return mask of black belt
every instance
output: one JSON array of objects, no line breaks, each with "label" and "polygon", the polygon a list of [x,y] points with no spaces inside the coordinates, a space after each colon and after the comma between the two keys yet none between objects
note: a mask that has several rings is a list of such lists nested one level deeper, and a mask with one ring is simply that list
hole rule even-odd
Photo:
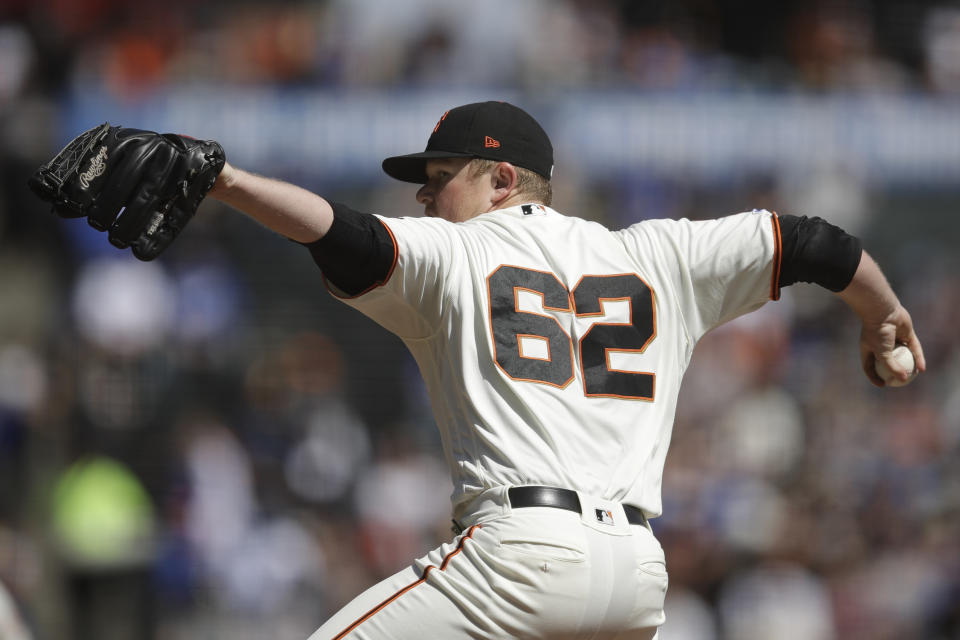
[{"label": "black belt", "polygon": [[[533,507],[550,507],[563,509],[580,513],[582,510],[578,494],[574,490],[542,486],[520,486],[509,488],[508,493],[512,508]],[[628,523],[645,526],[647,521],[642,511],[630,505],[622,504]]]}]

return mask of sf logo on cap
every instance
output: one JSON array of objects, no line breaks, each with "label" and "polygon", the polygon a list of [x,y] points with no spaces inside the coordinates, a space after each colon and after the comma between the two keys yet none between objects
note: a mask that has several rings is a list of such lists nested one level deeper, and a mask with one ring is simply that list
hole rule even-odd
[{"label": "sf logo on cap", "polygon": [[440,126],[440,125],[446,118],[449,113],[449,110],[446,110],[441,117],[437,122],[433,131],[435,133],[436,133]]}]

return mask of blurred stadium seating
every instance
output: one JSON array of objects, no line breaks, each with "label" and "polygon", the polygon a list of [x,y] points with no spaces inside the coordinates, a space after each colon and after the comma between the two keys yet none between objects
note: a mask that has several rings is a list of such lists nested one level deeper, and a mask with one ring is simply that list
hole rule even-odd
[{"label": "blurred stadium seating", "polygon": [[[701,342],[684,384],[663,486],[665,515],[652,523],[667,552],[671,583],[663,640],[960,639],[960,335],[953,323],[960,314],[960,8],[949,2],[894,0],[740,1],[410,0],[245,1],[5,0],[0,8],[0,582],[10,594],[0,609],[0,637],[79,640],[127,637],[302,640],[353,594],[449,537],[447,476],[427,400],[414,363],[397,340],[327,295],[307,252],[208,201],[175,246],[155,263],[139,264],[80,221],[58,220],[24,188],[28,174],[78,132],[103,121],[219,139],[237,164],[384,215],[420,215],[411,186],[392,182],[378,170],[383,156],[421,147],[437,116],[450,106],[483,98],[515,101],[540,118],[557,145],[555,208],[617,227],[656,217],[710,218],[755,208],[824,217],[861,236],[910,310],[925,348],[930,371],[903,390],[875,390],[859,372],[856,318],[830,294],[805,284],[791,287],[780,301],[715,331]],[[150,505],[137,501],[137,538],[119,540],[113,554],[75,554],[62,541],[82,536],[70,494],[56,491],[90,460],[113,460],[122,482],[142,486]],[[135,518],[122,504],[103,511],[113,523]]]}]

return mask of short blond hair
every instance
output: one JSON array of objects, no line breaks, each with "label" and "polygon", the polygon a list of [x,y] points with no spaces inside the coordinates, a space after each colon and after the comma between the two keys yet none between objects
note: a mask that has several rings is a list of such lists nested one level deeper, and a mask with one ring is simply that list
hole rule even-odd
[{"label": "short blond hair", "polygon": [[[513,165],[518,175],[517,190],[532,201],[549,206],[552,201],[552,186],[549,180],[530,170]],[[500,161],[479,158],[475,158],[470,161],[469,178],[475,179],[482,175],[491,171]]]}]

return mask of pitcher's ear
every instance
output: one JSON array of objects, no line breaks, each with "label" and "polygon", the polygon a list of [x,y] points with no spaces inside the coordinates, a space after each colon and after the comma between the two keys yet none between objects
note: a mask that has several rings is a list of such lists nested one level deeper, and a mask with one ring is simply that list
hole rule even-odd
[{"label": "pitcher's ear", "polygon": [[503,191],[505,196],[511,192],[516,187],[518,180],[518,176],[516,168],[511,164],[507,162],[499,162],[493,169],[491,173],[494,188],[498,191]]}]

